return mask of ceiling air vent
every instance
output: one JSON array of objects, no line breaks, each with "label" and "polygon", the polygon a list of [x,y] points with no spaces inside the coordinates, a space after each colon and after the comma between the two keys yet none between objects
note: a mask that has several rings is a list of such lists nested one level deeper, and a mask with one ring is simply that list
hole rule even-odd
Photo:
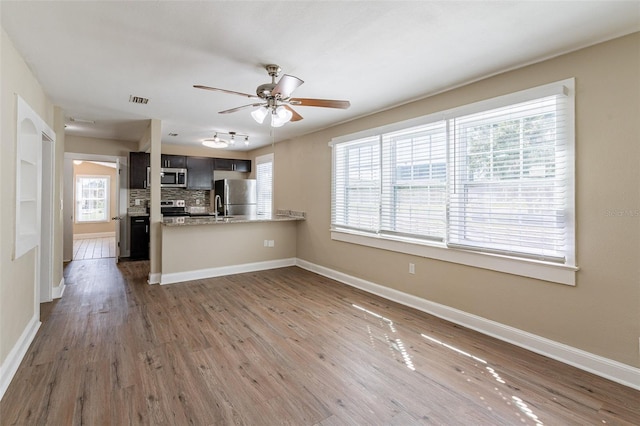
[{"label": "ceiling air vent", "polygon": [[150,99],[141,97],[130,95],[129,102],[137,104],[146,104],[150,101],[148,100]]}]

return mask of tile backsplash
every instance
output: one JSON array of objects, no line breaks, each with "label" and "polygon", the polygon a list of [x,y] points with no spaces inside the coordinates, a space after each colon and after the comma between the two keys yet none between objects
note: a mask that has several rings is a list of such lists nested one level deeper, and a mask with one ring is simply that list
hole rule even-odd
[{"label": "tile backsplash", "polygon": [[[208,208],[210,205],[209,195],[210,191],[206,190],[188,190],[180,188],[161,188],[161,199],[176,199],[185,200],[186,207],[195,206],[203,206]],[[146,208],[150,199],[150,189],[129,189],[129,208]],[[136,199],[141,200],[138,207],[135,203]]]}]

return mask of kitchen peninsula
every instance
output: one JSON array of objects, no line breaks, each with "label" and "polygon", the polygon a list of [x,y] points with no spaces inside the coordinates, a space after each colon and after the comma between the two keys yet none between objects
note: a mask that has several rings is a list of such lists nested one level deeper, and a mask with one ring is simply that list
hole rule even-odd
[{"label": "kitchen peninsula", "polygon": [[164,218],[162,224],[162,272],[160,284],[168,284],[206,278],[295,265],[297,225],[306,218],[303,212],[279,211],[274,215],[217,217],[215,216]]}]

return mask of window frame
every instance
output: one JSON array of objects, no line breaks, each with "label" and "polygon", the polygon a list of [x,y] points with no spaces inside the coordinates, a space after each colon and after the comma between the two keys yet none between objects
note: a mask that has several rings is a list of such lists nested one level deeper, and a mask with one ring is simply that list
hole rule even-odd
[{"label": "window frame", "polygon": [[[578,269],[576,261],[575,230],[575,80],[571,78],[560,81],[481,101],[420,117],[334,138],[328,145],[333,148],[332,189],[332,217],[330,231],[332,240],[350,243],[460,264],[569,285],[575,285],[575,273]],[[451,132],[452,123],[455,118],[559,94],[566,96],[566,108],[567,116],[565,120],[566,186],[566,197],[565,216],[567,237],[565,242],[567,252],[564,263],[520,255],[510,255],[478,249],[447,244],[450,224],[446,223],[447,233],[444,241],[437,241],[419,238],[409,235],[395,235],[391,233],[369,232],[335,225],[333,218],[334,200],[335,148],[341,144],[359,139],[378,136],[421,125],[426,125],[444,120],[447,127],[447,132]],[[447,188],[452,184],[451,166],[453,161],[448,146],[447,151]],[[450,192],[447,190],[447,221],[449,221],[449,202]]]},{"label": "window frame", "polygon": [[[83,175],[79,174],[75,176],[74,206],[74,223],[79,224],[85,224],[106,223],[110,222],[110,205],[111,177],[108,175]],[[80,211],[80,204],[81,200],[78,199],[79,183],[81,179],[100,179],[105,181],[105,198],[104,196],[105,210],[104,219],[96,220],[80,220],[81,216]]]}]

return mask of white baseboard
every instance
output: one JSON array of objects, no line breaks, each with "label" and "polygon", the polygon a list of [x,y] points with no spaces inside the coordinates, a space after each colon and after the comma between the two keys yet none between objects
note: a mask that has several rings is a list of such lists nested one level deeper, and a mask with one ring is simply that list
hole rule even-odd
[{"label": "white baseboard", "polygon": [[53,287],[52,292],[52,297],[53,299],[57,299],[61,298],[63,294],[66,287],[64,276],[57,287]]},{"label": "white baseboard", "polygon": [[161,279],[161,273],[149,273],[148,280],[148,284],[159,284]]},{"label": "white baseboard", "polygon": [[115,237],[115,231],[110,231],[112,232],[104,232],[90,233],[74,234],[73,237],[74,240],[79,239],[103,238],[111,237]]},{"label": "white baseboard", "polygon": [[509,326],[462,311],[383,286],[299,259],[297,258],[296,265],[302,268],[401,304],[405,305],[507,342],[611,380],[629,387],[640,390],[640,369],[606,358]]},{"label": "white baseboard", "polygon": [[205,269],[175,273],[162,274],[160,282],[162,285],[207,278],[218,277],[228,275],[280,268],[296,265],[296,258],[281,259],[251,263]]},{"label": "white baseboard", "polygon": [[0,400],[1,400],[16,372],[36,334],[41,324],[39,320],[38,315],[34,315],[23,331],[20,337],[11,350],[5,360],[0,367]]}]

